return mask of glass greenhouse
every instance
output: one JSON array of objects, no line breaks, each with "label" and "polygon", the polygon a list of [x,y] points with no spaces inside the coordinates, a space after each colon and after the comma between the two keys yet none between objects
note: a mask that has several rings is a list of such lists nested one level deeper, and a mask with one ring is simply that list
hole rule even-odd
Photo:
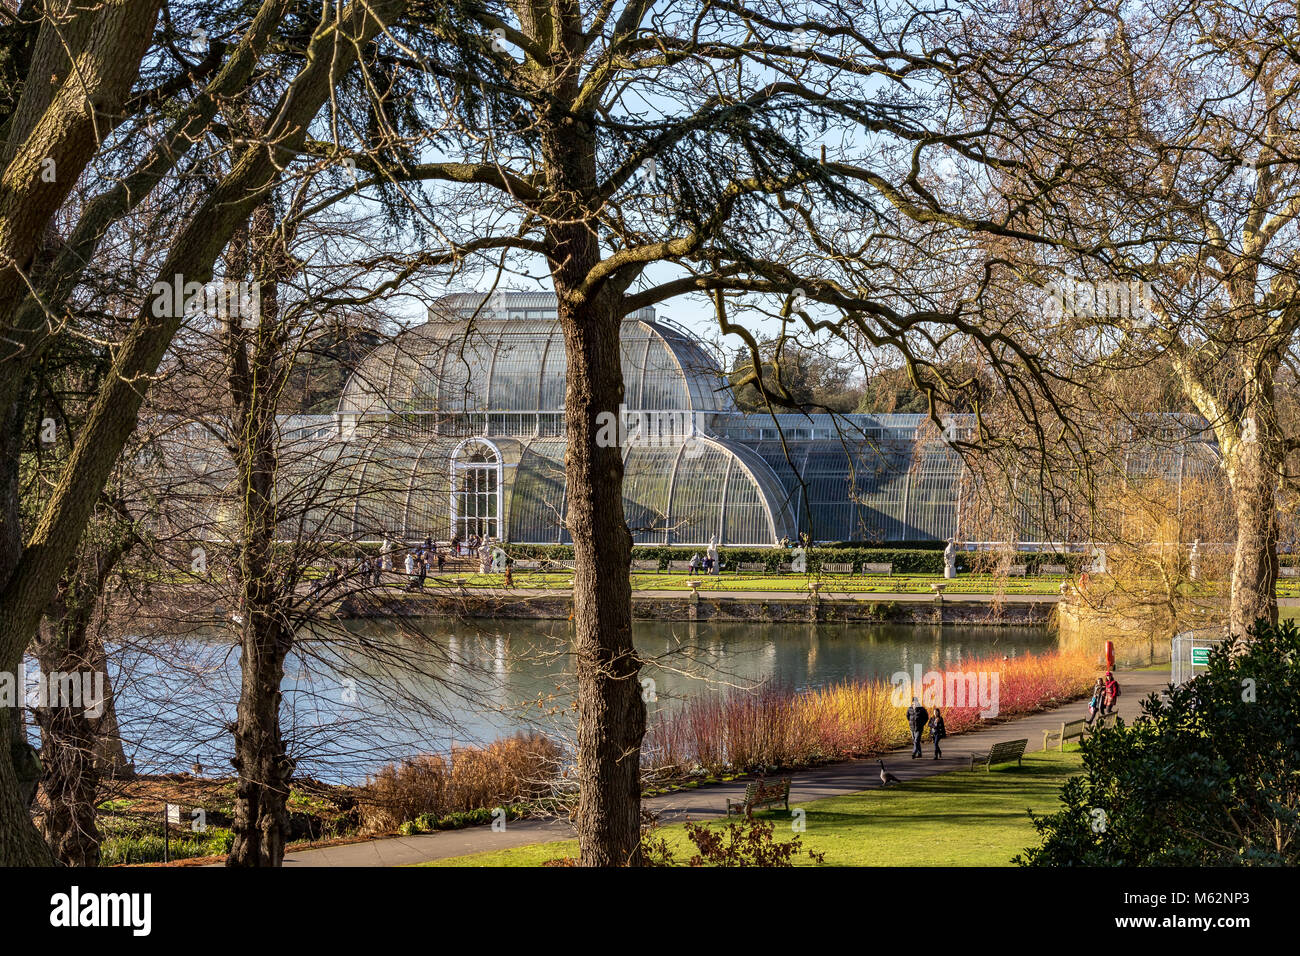
[{"label": "glass greenhouse", "polygon": [[[735,406],[718,356],[688,331],[646,309],[623,322],[625,513],[636,544],[769,545],[807,533],[814,542],[941,540],[960,535],[961,459],[924,415],[746,415]],[[358,540],[466,537],[475,534],[515,543],[566,543],[564,453],[565,354],[553,294],[500,292],[450,295],[433,304],[427,322],[371,353],[345,385],[336,417],[359,462],[348,480],[356,499],[338,533]]]}]

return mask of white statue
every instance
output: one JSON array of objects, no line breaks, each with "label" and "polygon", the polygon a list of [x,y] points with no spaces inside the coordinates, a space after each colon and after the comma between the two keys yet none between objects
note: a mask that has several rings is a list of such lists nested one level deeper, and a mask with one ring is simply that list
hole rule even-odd
[{"label": "white statue", "polygon": [[1091,572],[1095,574],[1107,574],[1107,560],[1105,551],[1094,545],[1092,552],[1092,560]]},{"label": "white statue", "polygon": [[949,538],[943,553],[944,559],[944,577],[951,580],[957,576],[956,567],[956,551],[954,539]]},{"label": "white statue", "polygon": [[716,575],[719,573],[719,552],[717,539],[716,535],[712,535],[710,540],[707,551],[708,556],[711,560],[711,574]]},{"label": "white statue", "polygon": [[1199,561],[1200,557],[1199,548],[1199,539],[1195,539],[1189,554],[1189,579],[1195,581],[1199,579]]}]

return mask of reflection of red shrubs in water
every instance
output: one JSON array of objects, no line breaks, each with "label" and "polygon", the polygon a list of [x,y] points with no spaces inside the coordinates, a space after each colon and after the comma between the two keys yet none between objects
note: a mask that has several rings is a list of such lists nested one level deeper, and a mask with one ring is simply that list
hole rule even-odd
[{"label": "reflection of red shrubs in water", "polygon": [[[771,682],[752,692],[741,691],[689,700],[674,712],[652,716],[643,750],[646,767],[680,773],[699,767],[710,773],[751,770],[769,766],[799,766],[850,756],[877,753],[911,741],[903,710],[893,703],[894,686],[884,680],[856,680],[800,692]],[[950,671],[998,673],[998,718],[1024,714],[1088,693],[1095,676],[1095,660],[1088,654],[1057,652],[1006,659],[995,656],[968,659],[944,665]],[[982,725],[978,706],[941,707],[949,736]]]}]

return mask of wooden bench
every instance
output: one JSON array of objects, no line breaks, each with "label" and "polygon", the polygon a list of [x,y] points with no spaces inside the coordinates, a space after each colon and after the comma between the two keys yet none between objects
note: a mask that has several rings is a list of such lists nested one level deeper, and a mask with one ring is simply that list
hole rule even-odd
[{"label": "wooden bench", "polygon": [[740,562],[737,570],[741,573],[748,573],[761,574],[766,573],[766,565],[761,562]]},{"label": "wooden bench", "polygon": [[753,809],[780,804],[788,811],[789,807],[788,799],[792,778],[786,777],[771,783],[765,783],[764,778],[760,777],[747,785],[743,799],[737,802],[727,798],[726,812],[727,816],[742,813],[747,817],[752,816]]},{"label": "wooden bench", "polygon": [[1015,761],[1019,767],[1028,741],[1027,737],[1015,740],[996,743],[987,753],[971,755],[971,761],[970,770],[974,770],[977,763],[983,763],[988,771],[993,765]]},{"label": "wooden bench", "polygon": [[1300,567],[1294,566],[1283,566],[1279,568],[1279,577],[1294,578],[1300,577]]},{"label": "wooden bench", "polygon": [[631,570],[635,572],[658,572],[660,567],[660,563],[658,559],[633,559],[631,563]]},{"label": "wooden bench", "polygon": [[668,567],[669,572],[673,572],[680,573],[685,572],[689,573],[691,569],[689,560],[670,560]]},{"label": "wooden bench", "polygon": [[888,575],[892,575],[892,563],[863,563],[861,566],[861,574],[866,575],[871,574]]},{"label": "wooden bench", "polygon": [[551,571],[556,572],[573,571],[575,562],[571,560],[552,560],[548,559],[543,561],[541,568],[542,571]]},{"label": "wooden bench", "polygon": [[1059,730],[1044,730],[1044,738],[1043,749],[1046,750],[1054,739],[1059,741],[1059,749],[1063,751],[1064,745],[1067,740],[1077,739],[1082,741],[1087,731],[1087,722],[1084,718],[1068,722],[1063,722]]},{"label": "wooden bench", "polygon": [[1062,564],[1042,564],[1039,569],[1039,573],[1043,575],[1067,575],[1069,572],[1067,566]]},{"label": "wooden bench", "polygon": [[824,563],[821,566],[821,572],[829,574],[852,574],[853,567],[852,563],[838,562]]},{"label": "wooden bench", "polygon": [[520,559],[514,561],[512,567],[514,571],[539,571],[543,563],[536,559]]},{"label": "wooden bench", "polygon": [[1027,572],[1027,565],[1023,564],[1014,564],[1007,567],[1006,574],[1009,576],[1014,576],[1025,577]]}]

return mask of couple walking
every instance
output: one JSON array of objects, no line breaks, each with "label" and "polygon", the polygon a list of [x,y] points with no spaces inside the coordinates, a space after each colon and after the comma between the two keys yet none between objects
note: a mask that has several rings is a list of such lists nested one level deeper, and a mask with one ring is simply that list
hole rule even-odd
[{"label": "couple walking", "polygon": [[1098,678],[1095,683],[1089,706],[1088,726],[1092,724],[1098,716],[1103,716],[1114,713],[1117,700],[1120,695],[1120,687],[1112,672],[1107,670],[1104,678]]},{"label": "couple walking", "polygon": [[938,760],[942,755],[939,743],[947,736],[944,720],[938,707],[931,716],[920,703],[918,698],[914,697],[906,713],[907,720],[912,734],[913,748],[912,759],[922,758],[922,735],[928,725],[934,745],[934,754],[933,759]]}]

